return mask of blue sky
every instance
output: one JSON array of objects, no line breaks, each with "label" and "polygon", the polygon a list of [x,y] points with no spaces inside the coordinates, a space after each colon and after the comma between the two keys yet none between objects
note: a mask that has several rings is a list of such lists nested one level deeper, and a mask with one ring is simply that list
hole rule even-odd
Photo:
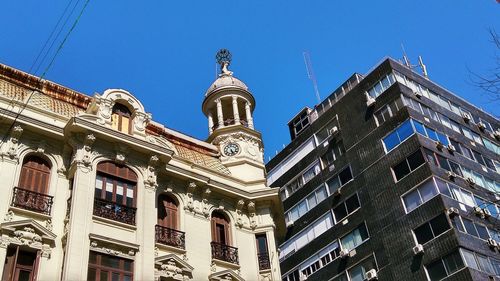
[{"label": "blue sky", "polygon": [[[208,133],[206,117],[201,112],[202,96],[215,77],[215,52],[221,48],[228,48],[233,54],[232,71],[247,84],[257,100],[257,107],[254,113],[256,127],[264,135],[266,161],[290,141],[286,122],[304,106],[314,106],[316,101],[312,84],[307,77],[302,52],[306,50],[310,53],[321,96],[325,97],[354,72],[366,73],[385,56],[400,58],[402,42],[411,60],[416,63],[418,54],[423,56],[431,79],[473,103],[498,116],[500,112],[500,105],[489,102],[489,98],[471,84],[467,67],[481,73],[486,73],[494,67],[495,48],[489,41],[488,28],[495,28],[500,34],[500,5],[493,0],[351,1],[155,1],[103,1],[91,0],[82,18],[45,78],[90,95],[111,88],[122,88],[130,91],[141,100],[154,119],[169,127],[204,140]],[[23,70],[28,71],[69,0],[40,1],[36,0],[3,1],[0,34],[0,62]],[[83,5],[83,0],[79,1],[76,11]]]}]

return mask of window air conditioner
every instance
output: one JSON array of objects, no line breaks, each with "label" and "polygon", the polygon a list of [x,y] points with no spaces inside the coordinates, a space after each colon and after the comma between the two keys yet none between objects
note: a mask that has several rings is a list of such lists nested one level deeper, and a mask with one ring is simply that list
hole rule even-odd
[{"label": "window air conditioner", "polygon": [[454,216],[459,215],[459,210],[457,208],[453,207],[452,207],[447,210],[447,214],[450,216]]},{"label": "window air conditioner", "polygon": [[350,255],[349,250],[345,249],[342,249],[339,254],[339,257],[343,259],[346,258],[350,257]]},{"label": "window air conditioner", "polygon": [[458,175],[452,171],[447,171],[446,173],[449,179],[455,179]]},{"label": "window air conditioner", "polygon": [[365,274],[366,280],[378,280],[378,278],[377,271],[374,269],[372,269],[368,271]]},{"label": "window air conditioner", "polygon": [[472,178],[471,177],[468,177],[467,176],[466,181],[470,186],[474,186],[475,184],[475,180]]},{"label": "window air conditioner", "polygon": [[478,128],[482,131],[484,131],[486,129],[486,125],[482,122],[478,122],[480,123],[477,123]]},{"label": "window air conditioner", "polygon": [[462,112],[462,116],[465,122],[469,122],[472,118],[470,114],[468,113]]},{"label": "window air conditioner", "polygon": [[456,150],[455,146],[451,145],[453,144],[448,144],[447,148],[450,153],[456,152]]},{"label": "window air conditioner", "polygon": [[493,132],[493,137],[497,139],[498,140],[500,140],[500,129],[497,129],[497,130]]},{"label": "window air conditioner", "polygon": [[436,148],[439,150],[442,150],[444,148],[444,144],[440,141],[436,141],[435,144],[436,144]]},{"label": "window air conditioner", "polygon": [[482,209],[482,210],[484,214],[484,215],[486,218],[491,217],[491,213],[489,209],[485,208]]},{"label": "window air conditioner", "polygon": [[294,225],[294,221],[292,219],[290,222],[289,220],[286,224],[287,229],[288,228],[293,226]]},{"label": "window air conditioner", "polygon": [[335,195],[336,197],[341,195],[342,194],[341,189],[341,188],[336,189],[333,193],[334,197]]},{"label": "window air conditioner", "polygon": [[374,105],[375,101],[376,100],[367,93],[366,94],[367,101],[366,103],[367,107],[372,107],[370,106]]},{"label": "window air conditioner", "polygon": [[413,92],[414,94],[417,98],[421,98],[422,96],[422,95],[419,91],[415,91]]},{"label": "window air conditioner", "polygon": [[498,247],[498,243],[494,240],[495,239],[489,238],[487,241],[488,246],[492,248],[494,248]]},{"label": "window air conditioner", "polygon": [[337,131],[338,133],[338,127],[336,126],[333,127],[329,129],[329,134],[332,135],[336,133]]},{"label": "window air conditioner", "polygon": [[484,214],[483,209],[478,206],[474,206],[473,209],[474,214],[478,215],[479,216],[484,216]]},{"label": "window air conditioner", "polygon": [[417,245],[413,247],[413,251],[414,255],[424,254],[422,253],[424,253],[424,249],[422,244],[417,244]]}]

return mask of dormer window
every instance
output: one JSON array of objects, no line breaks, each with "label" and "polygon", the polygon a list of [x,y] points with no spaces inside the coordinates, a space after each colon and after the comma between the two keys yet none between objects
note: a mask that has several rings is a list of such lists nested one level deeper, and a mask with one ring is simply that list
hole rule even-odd
[{"label": "dormer window", "polygon": [[132,114],[130,110],[124,105],[117,103],[113,106],[111,119],[112,127],[112,128],[121,132],[129,134],[131,133],[132,119]]}]

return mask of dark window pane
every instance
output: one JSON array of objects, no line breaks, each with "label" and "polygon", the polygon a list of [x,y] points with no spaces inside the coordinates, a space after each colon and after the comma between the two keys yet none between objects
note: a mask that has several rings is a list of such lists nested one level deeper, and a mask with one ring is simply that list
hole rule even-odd
[{"label": "dark window pane", "polygon": [[120,281],[120,274],[118,273],[112,273],[112,281]]},{"label": "dark window pane", "polygon": [[422,154],[420,150],[418,150],[407,158],[410,168],[412,171],[414,170],[425,162],[425,161]]},{"label": "dark window pane", "polygon": [[96,259],[97,261],[97,257],[96,253],[91,251],[89,255],[89,263],[94,264],[98,263],[97,262]]},{"label": "dark window pane", "polygon": [[450,166],[451,170],[452,171],[456,174],[460,176],[463,176],[463,174],[462,174],[460,166],[456,163],[451,161],[448,161]]},{"label": "dark window pane", "polygon": [[90,281],[95,281],[96,279],[96,270],[92,268],[90,268],[88,269],[87,280]]},{"label": "dark window pane", "polygon": [[462,145],[461,144],[461,149],[463,153],[464,156],[470,159],[474,159],[472,155],[472,153],[470,149]]},{"label": "dark window pane", "polygon": [[466,232],[465,231],[463,227],[459,216],[454,216],[452,219],[452,221],[453,227],[462,232]]},{"label": "dark window pane", "polygon": [[477,232],[478,232],[479,237],[485,240],[488,240],[486,239],[490,238],[487,230],[486,227],[483,226],[478,224],[475,224]]},{"label": "dark window pane", "polygon": [[442,233],[446,231],[450,228],[448,221],[445,215],[443,214],[442,214],[437,217],[431,220],[430,223],[431,226],[434,233],[434,236],[437,236]]},{"label": "dark window pane", "polygon": [[439,163],[440,167],[446,170],[451,171],[451,169],[448,163],[447,159],[438,154],[436,155]]},{"label": "dark window pane", "polygon": [[100,280],[105,280],[107,281],[108,279],[108,272],[106,271],[101,270],[100,273]]},{"label": "dark window pane", "polygon": [[406,161],[406,158],[405,160],[393,167],[393,170],[397,181],[398,181],[405,176],[410,173],[410,170]]},{"label": "dark window pane", "polygon": [[404,202],[408,212],[412,211],[414,209],[419,206],[422,202],[419,195],[417,190],[414,190],[403,197]]},{"label": "dark window pane", "polygon": [[357,194],[353,195],[355,196],[352,196],[345,201],[348,213],[350,213],[354,211],[355,210],[360,207],[360,206]]},{"label": "dark window pane", "polygon": [[349,167],[347,167],[347,168],[340,172],[339,174],[339,178],[342,185],[346,184],[346,183],[352,179],[352,175]]},{"label": "dark window pane", "polygon": [[462,150],[461,149],[460,144],[452,139],[450,139],[451,144],[455,147],[457,153],[462,154]]},{"label": "dark window pane", "polygon": [[457,251],[443,258],[443,261],[447,270],[449,275],[450,275],[456,271],[464,266],[463,262],[460,255],[458,251]]},{"label": "dark window pane", "polygon": [[120,259],[105,255],[101,255],[101,265],[104,266],[114,268],[119,268],[119,265]]},{"label": "dark window pane", "polygon": [[437,132],[437,136],[439,141],[445,145],[448,145],[449,144],[448,139],[444,134]]},{"label": "dark window pane", "polygon": [[124,270],[127,271],[133,271],[133,261],[129,260],[126,260],[125,258],[124,263]]},{"label": "dark window pane", "polygon": [[429,241],[434,238],[429,224],[427,223],[425,223],[425,224],[419,227],[414,230],[415,235],[419,244],[423,244]]},{"label": "dark window pane", "polygon": [[484,161],[487,167],[493,170],[496,170],[496,168],[492,160],[488,158],[483,156]]},{"label": "dark window pane", "polygon": [[476,151],[472,150],[473,155],[477,162],[484,166],[486,165],[481,155],[481,154]]},{"label": "dark window pane", "polygon": [[478,237],[478,234],[474,226],[473,222],[467,219],[462,219],[465,229],[467,233],[476,237]]},{"label": "dark window pane", "polygon": [[340,205],[335,208],[334,207],[333,213],[334,211],[335,218],[337,222],[341,220],[347,216],[347,211],[344,204],[340,204]]},{"label": "dark window pane", "polygon": [[439,192],[440,193],[445,195],[451,198],[452,198],[452,196],[449,189],[447,183],[443,181],[437,178],[436,177],[436,182]]},{"label": "dark window pane", "polygon": [[432,164],[437,166],[438,164],[435,157],[433,152],[431,150],[424,148],[424,153],[428,162]]},{"label": "dark window pane", "polygon": [[360,227],[359,228],[360,236],[362,241],[366,240],[369,236],[368,237],[368,232],[365,224],[364,224]]},{"label": "dark window pane", "polygon": [[428,265],[427,268],[428,273],[431,281],[437,281],[442,279],[447,276],[445,268],[441,260],[440,260]]}]

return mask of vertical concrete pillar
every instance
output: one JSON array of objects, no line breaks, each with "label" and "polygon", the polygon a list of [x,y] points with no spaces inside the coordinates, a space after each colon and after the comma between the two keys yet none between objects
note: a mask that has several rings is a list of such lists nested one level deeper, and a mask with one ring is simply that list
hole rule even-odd
[{"label": "vertical concrete pillar", "polygon": [[217,108],[218,126],[220,128],[224,127],[224,122],[223,115],[222,104],[220,99],[218,99],[216,100]]},{"label": "vertical concrete pillar", "polygon": [[157,220],[155,205],[156,199],[156,187],[146,184],[143,192],[142,209],[142,241],[139,241],[143,246],[139,253],[142,257],[142,274],[136,278],[139,280],[155,280],[154,272],[155,252],[155,227]]},{"label": "vertical concrete pillar", "polygon": [[233,114],[236,126],[240,124],[240,118],[238,108],[237,98],[236,96],[232,96],[232,102]]},{"label": "vertical concrete pillar", "polygon": [[252,115],[250,108],[250,103],[246,101],[245,108],[247,118],[248,126],[250,129],[254,129],[254,127]]},{"label": "vertical concrete pillar", "polygon": [[212,112],[208,113],[208,122],[209,130],[209,134],[212,134],[213,132],[213,127],[214,125],[212,113],[210,113]]}]

